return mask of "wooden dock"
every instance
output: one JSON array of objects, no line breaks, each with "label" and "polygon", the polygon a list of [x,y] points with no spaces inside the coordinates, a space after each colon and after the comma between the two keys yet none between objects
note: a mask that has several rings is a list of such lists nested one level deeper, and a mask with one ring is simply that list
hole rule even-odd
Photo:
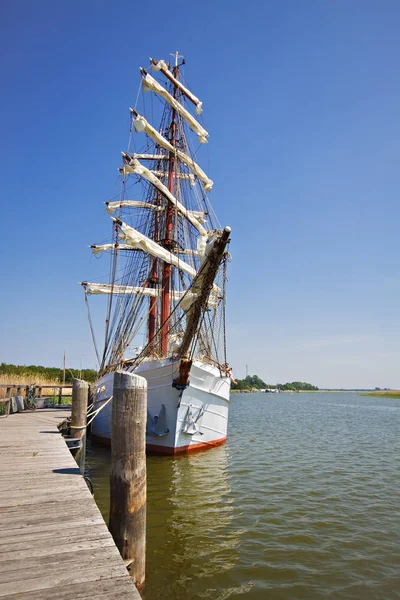
[{"label": "wooden dock", "polygon": [[66,409],[43,409],[15,414],[0,419],[0,598],[13,600],[82,599],[98,600],[103,599],[140,600],[140,596],[133,583],[96,504],[73,458],[57,428],[57,424],[70,413]]}]

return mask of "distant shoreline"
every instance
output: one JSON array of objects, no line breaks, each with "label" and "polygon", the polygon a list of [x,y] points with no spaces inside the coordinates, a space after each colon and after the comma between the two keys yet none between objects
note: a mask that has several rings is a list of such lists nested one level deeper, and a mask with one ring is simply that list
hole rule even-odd
[{"label": "distant shoreline", "polygon": [[[283,390],[278,393],[287,393],[291,394],[296,393],[316,393],[320,392],[325,393],[358,393],[363,396],[368,397],[384,397],[396,399],[400,399],[400,390],[379,390],[375,391],[366,389],[321,389],[317,390]],[[253,391],[247,390],[231,390],[231,393],[246,393],[266,393],[257,390]]]},{"label": "distant shoreline", "polygon": [[384,397],[396,399],[400,399],[400,390],[378,390],[380,391],[375,391],[368,393],[362,394],[363,396],[376,397]]}]

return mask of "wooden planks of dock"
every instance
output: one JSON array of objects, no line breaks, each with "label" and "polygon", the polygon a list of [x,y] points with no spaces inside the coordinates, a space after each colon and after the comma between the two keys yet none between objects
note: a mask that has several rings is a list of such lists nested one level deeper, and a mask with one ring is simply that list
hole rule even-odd
[{"label": "wooden planks of dock", "polygon": [[0,599],[20,600],[75,599],[101,599],[140,600],[140,596],[133,583],[96,504],[73,458],[57,428],[57,424],[68,415],[69,411],[57,409],[45,409],[14,414],[0,420]]}]

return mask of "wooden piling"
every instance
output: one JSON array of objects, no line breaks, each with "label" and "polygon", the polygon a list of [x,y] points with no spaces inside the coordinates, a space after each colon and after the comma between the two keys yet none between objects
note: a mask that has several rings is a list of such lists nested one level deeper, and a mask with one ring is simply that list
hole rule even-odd
[{"label": "wooden piling", "polygon": [[71,437],[80,439],[85,435],[86,431],[87,414],[88,394],[89,385],[85,381],[78,379],[73,379],[72,397],[71,420]]},{"label": "wooden piling", "polygon": [[62,403],[62,386],[59,386],[58,400],[58,404],[61,405]]},{"label": "wooden piling", "polygon": [[147,409],[147,382],[143,377],[125,372],[116,372],[114,378],[112,409],[111,465],[110,474],[110,514],[109,529],[120,552],[125,561],[132,560],[131,573],[135,585],[139,588],[144,585],[145,577],[145,558],[146,540],[145,536],[146,520],[146,463],[145,440]]},{"label": "wooden piling", "polygon": [[71,437],[81,440],[81,445],[76,454],[75,458],[80,468],[81,473],[84,474],[85,468],[86,442],[86,434],[87,412],[88,398],[89,384],[83,380],[77,379],[73,379],[72,396],[71,421],[70,427]]}]

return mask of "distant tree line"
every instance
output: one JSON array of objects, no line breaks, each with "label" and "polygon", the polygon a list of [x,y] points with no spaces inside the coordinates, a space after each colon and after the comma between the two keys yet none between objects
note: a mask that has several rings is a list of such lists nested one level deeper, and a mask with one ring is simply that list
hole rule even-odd
[{"label": "distant tree line", "polygon": [[[61,383],[63,382],[63,369],[55,367],[46,367],[38,365],[17,365],[2,363],[0,363],[0,375],[4,375],[8,376],[10,380],[9,383],[12,383],[12,376],[28,376],[34,384],[35,377],[45,379],[51,382],[57,381]],[[65,372],[65,383],[71,385],[73,378],[79,377],[92,384],[95,380],[98,372],[92,369],[71,369],[67,368]]]},{"label": "distant tree line", "polygon": [[274,387],[276,387],[281,390],[302,391],[318,391],[318,387],[306,382],[293,382],[289,383],[289,382],[285,384],[278,384]]},{"label": "distant tree line", "polygon": [[261,379],[256,375],[248,375],[247,377],[241,380],[240,379],[236,380],[236,384],[232,382],[232,390],[237,390],[248,391],[252,389],[273,389],[297,391],[315,391],[319,388],[308,383],[304,382],[294,382],[283,384],[267,384]]},{"label": "distant tree line", "polygon": [[240,390],[261,389],[265,389],[268,387],[267,384],[256,375],[248,375],[246,378],[241,380],[239,379],[236,380],[236,383],[232,382],[232,389]]}]

